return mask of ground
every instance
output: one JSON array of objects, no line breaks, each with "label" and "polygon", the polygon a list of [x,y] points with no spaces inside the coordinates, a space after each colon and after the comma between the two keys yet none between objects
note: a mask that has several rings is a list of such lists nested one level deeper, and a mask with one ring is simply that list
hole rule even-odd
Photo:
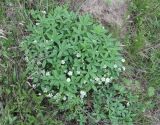
[{"label": "ground", "polygon": [[73,0],[75,1],[71,1],[71,7],[74,11],[78,11],[82,13],[89,13],[91,14],[97,19],[105,26],[116,27],[119,31],[119,35],[122,37],[124,37],[126,32],[127,26],[126,27],[126,22],[129,18],[128,11],[128,7],[129,1],[127,0],[113,0],[115,1],[109,0],[75,0],[77,1]]},{"label": "ground", "polygon": [[[119,40],[123,49],[122,53],[126,59],[126,73],[123,74],[123,79],[119,79],[121,83],[125,83],[127,88],[140,97],[137,103],[139,103],[142,111],[138,110],[139,113],[134,120],[135,125],[160,125],[160,101],[159,97],[160,87],[160,43],[159,39],[160,35],[160,5],[159,0],[149,1],[151,0],[131,0],[133,1],[125,0],[74,0],[68,1],[62,0],[58,0],[58,4],[60,5],[68,3],[71,9],[79,14],[88,13],[92,14],[97,21],[101,22],[103,26],[111,32],[115,38]],[[3,125],[26,124],[59,124],[76,124],[76,121],[67,122],[64,120],[64,116],[60,114],[55,117],[57,110],[54,106],[52,107],[47,100],[42,97],[37,96],[33,88],[28,85],[24,79],[26,77],[23,72],[25,69],[25,65],[23,53],[21,53],[18,47],[19,44],[25,36],[29,34],[26,30],[27,29],[26,25],[32,20],[31,15],[27,15],[27,10],[34,9],[46,11],[53,7],[55,1],[49,0],[47,2],[42,0],[38,1],[32,0],[27,1],[19,0],[4,0],[0,2],[0,85],[0,120]],[[55,114],[52,112],[55,111]]]}]

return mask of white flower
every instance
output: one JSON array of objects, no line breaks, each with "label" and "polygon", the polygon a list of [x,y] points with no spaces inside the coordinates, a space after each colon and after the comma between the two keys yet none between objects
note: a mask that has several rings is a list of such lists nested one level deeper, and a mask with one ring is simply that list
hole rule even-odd
[{"label": "white flower", "polygon": [[125,59],[120,60],[123,62],[125,62]]},{"label": "white flower", "polygon": [[50,98],[54,96],[53,95],[52,93],[49,93],[49,94],[45,96]]},{"label": "white flower", "polygon": [[89,80],[92,82],[95,80],[91,79]]},{"label": "white flower", "polygon": [[43,56],[42,52],[41,54],[38,55],[42,58]]},{"label": "white flower", "polygon": [[80,98],[82,99],[86,96],[86,92],[82,90],[80,92]]},{"label": "white flower", "polygon": [[22,22],[20,22],[19,25],[23,26],[25,24]]},{"label": "white flower", "polygon": [[40,65],[42,63],[39,61],[38,60],[37,65]]},{"label": "white flower", "polygon": [[46,14],[46,11],[40,11],[44,14]]},{"label": "white flower", "polygon": [[41,24],[40,23],[36,23],[37,26]]},{"label": "white flower", "polygon": [[61,60],[61,63],[62,65],[65,64],[65,60]]},{"label": "white flower", "polygon": [[99,85],[103,84],[101,83],[103,82],[98,82]]},{"label": "white flower", "polygon": [[12,4],[10,1],[9,6],[13,6],[13,2]]},{"label": "white flower", "polygon": [[52,98],[57,99],[62,95],[60,93],[55,93],[57,94],[53,96],[55,97]]},{"label": "white flower", "polygon": [[84,82],[84,84],[88,82],[85,80],[84,80],[83,84]]},{"label": "white flower", "polygon": [[46,72],[46,76],[50,76],[50,72]]},{"label": "white flower", "polygon": [[108,67],[106,66],[105,64],[103,67],[104,69]]},{"label": "white flower", "polygon": [[37,40],[34,40],[33,43],[37,43]]},{"label": "white flower", "polygon": [[110,81],[109,77],[108,79],[107,77],[105,80],[105,83],[109,83]]},{"label": "white flower", "polygon": [[31,86],[35,89],[37,85],[35,84],[34,84]]},{"label": "white flower", "polygon": [[64,101],[67,99],[65,95],[63,98]]},{"label": "white flower", "polygon": [[131,103],[127,102],[127,106],[130,106],[130,104]]},{"label": "white flower", "polygon": [[44,75],[45,74],[45,70],[43,70],[40,72]]},{"label": "white flower", "polygon": [[80,71],[77,71],[78,76],[80,73]]},{"label": "white flower", "polygon": [[125,67],[124,66],[122,67],[123,71],[125,71]]},{"label": "white flower", "polygon": [[129,16],[128,14],[127,19],[130,19],[130,15]]},{"label": "white flower", "polygon": [[99,81],[101,79],[97,77],[96,76],[95,81]]},{"label": "white flower", "polygon": [[76,55],[77,58],[81,57],[81,55],[82,54],[78,53]]},{"label": "white flower", "polygon": [[103,77],[101,78],[102,82],[105,82],[105,78]]},{"label": "white flower", "polygon": [[93,40],[94,43],[96,43],[96,40]]},{"label": "white flower", "polygon": [[39,96],[43,94],[39,93],[38,93]]},{"label": "white flower", "polygon": [[46,93],[48,92],[48,89],[46,88],[45,87],[43,92]]},{"label": "white flower", "polygon": [[67,70],[64,70],[64,73],[67,73]]},{"label": "white flower", "polygon": [[119,67],[115,64],[114,67],[115,68]]},{"label": "white flower", "polygon": [[70,82],[72,80],[69,78],[67,78],[67,82]]},{"label": "white flower", "polygon": [[118,68],[118,71],[121,71],[121,68]]},{"label": "white flower", "polygon": [[46,40],[44,41],[47,43],[50,41]]},{"label": "white flower", "polygon": [[68,74],[70,76],[72,76],[73,72],[71,71],[69,71]]},{"label": "white flower", "polygon": [[25,61],[28,62],[29,61],[28,57],[25,57]]}]

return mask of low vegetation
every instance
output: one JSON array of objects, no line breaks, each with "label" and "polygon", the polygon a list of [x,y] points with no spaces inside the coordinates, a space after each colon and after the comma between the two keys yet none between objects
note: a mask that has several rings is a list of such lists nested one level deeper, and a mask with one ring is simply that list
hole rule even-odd
[{"label": "low vegetation", "polygon": [[158,0],[134,0],[130,3],[129,10],[128,33],[125,38],[120,39],[119,36],[113,35],[116,31],[113,26],[111,30],[98,22],[90,15],[86,14],[81,15],[71,10],[65,5],[59,5],[57,1],[53,2],[52,0],[42,1],[37,2],[20,0],[4,0],[0,2],[0,94],[0,124],[5,125],[58,125],[75,125],[79,124],[82,125],[87,124],[92,125],[96,124],[131,125],[152,125],[160,123],[159,111],[160,71],[160,47],[159,43],[160,29],[160,5]]}]

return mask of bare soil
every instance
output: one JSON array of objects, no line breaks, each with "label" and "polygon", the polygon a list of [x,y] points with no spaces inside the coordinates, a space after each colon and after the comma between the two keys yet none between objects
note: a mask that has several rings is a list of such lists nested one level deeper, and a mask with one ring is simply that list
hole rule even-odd
[{"label": "bare soil", "polygon": [[97,18],[103,22],[104,23],[114,24],[121,27],[122,25],[123,27],[124,19],[125,15],[127,11],[127,4],[126,0],[104,0],[106,1],[102,0],[88,0],[82,5],[81,10],[84,12],[88,12],[92,14]]},{"label": "bare soil", "polygon": [[72,0],[70,1],[71,5],[71,8],[76,11],[78,10],[79,11],[83,13],[89,13],[91,14],[97,19],[104,25],[110,26],[114,26],[118,28],[119,31],[120,29],[120,35],[122,38],[125,34],[127,25],[126,27],[126,24],[127,16],[129,0]]}]

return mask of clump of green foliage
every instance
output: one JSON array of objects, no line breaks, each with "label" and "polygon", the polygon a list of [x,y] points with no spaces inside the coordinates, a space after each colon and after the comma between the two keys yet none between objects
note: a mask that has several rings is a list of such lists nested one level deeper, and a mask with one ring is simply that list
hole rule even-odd
[{"label": "clump of green foliage", "polygon": [[[24,34],[20,31],[23,31],[24,18],[25,14],[26,8],[25,9],[23,3],[24,5],[26,1],[19,3],[17,3],[21,1],[17,0],[2,0],[4,1],[0,1],[0,125],[29,125],[33,124],[36,125],[58,125],[56,124],[62,125],[62,122],[61,122],[57,120],[56,119],[55,115],[51,109],[46,103],[44,104],[43,100],[43,96],[37,96],[33,90],[32,88],[28,87],[28,86],[25,81],[27,76],[26,75],[24,71],[25,67],[25,65],[23,59],[23,53],[20,53],[19,46],[19,42]],[[6,15],[6,11],[11,8],[10,13],[15,13],[14,17],[10,15]],[[28,19],[26,22],[28,23],[29,18],[25,18]],[[21,5],[21,8],[16,6]],[[22,25],[17,24],[17,23],[21,23]],[[53,2],[52,0],[52,4],[53,6]]]},{"label": "clump of green foliage", "polygon": [[[46,31],[52,23],[46,19],[50,19],[54,16],[54,12],[50,12],[55,6],[52,0],[37,2],[39,1],[11,0],[4,0],[0,2],[0,22],[2,30],[0,30],[0,112],[0,124],[4,125],[37,124],[49,125],[66,124],[79,124],[77,122],[89,124],[128,124],[132,124],[132,120],[136,124],[143,124],[148,125],[158,123],[158,117],[155,119],[156,110],[159,110],[159,96],[158,96],[160,77],[160,59],[159,39],[160,27],[160,12],[159,0],[133,0],[130,7],[132,15],[131,15],[133,30],[132,28],[129,36],[123,43],[127,49],[126,65],[128,62],[127,71],[123,75],[128,76],[129,80],[123,77],[120,70],[125,70],[124,66],[113,65],[114,73],[118,73],[115,78],[111,80],[112,74],[108,76],[108,74],[100,80],[101,73],[92,81],[101,80],[101,82],[95,82],[94,88],[90,87],[86,81],[83,90],[79,87],[84,84],[82,84],[77,81],[75,85],[72,78],[78,77],[79,79],[83,79],[82,72],[76,69],[69,69],[68,72],[64,73],[66,77],[65,82],[75,86],[77,92],[75,93],[72,92],[76,99],[75,103],[68,102],[68,95],[65,95],[64,92],[59,89],[48,90],[53,88],[53,86],[43,90],[40,84],[44,80],[47,85],[50,84],[49,77],[54,78],[53,74],[50,69],[45,71],[48,67],[44,66],[45,70],[41,70],[45,75],[42,74],[43,78],[47,75],[46,80],[40,78],[35,75],[32,76],[32,71],[28,68],[27,75],[25,71],[25,64],[23,60],[24,53],[19,50],[19,44],[23,35],[26,35],[25,29],[26,24],[29,24],[30,33],[36,33],[42,28],[45,34],[44,41],[51,41],[51,39],[46,39]],[[37,34],[33,40],[30,35],[25,41],[31,39],[31,43],[29,43],[32,51],[35,49],[31,47],[39,47],[39,43],[42,43],[42,38],[39,38],[41,42],[35,40],[42,35]],[[42,63],[45,59],[47,63],[48,56],[38,62],[36,57],[32,58],[32,52],[30,56],[25,55],[27,67],[30,65],[27,61],[35,60],[40,64],[38,68],[41,68]],[[75,64],[70,61],[67,61],[63,59],[58,59],[60,66],[65,66],[57,71],[64,71],[66,65]],[[81,59],[86,52],[77,54],[77,50],[70,59],[75,60]],[[64,27],[62,24],[63,16],[56,25],[62,26],[55,30],[59,33],[61,27],[64,34]],[[147,117],[146,112],[150,108],[154,114],[152,116]],[[56,93],[61,93],[60,98],[56,103],[54,97]],[[43,53],[46,51],[46,56],[49,51],[44,48],[50,46],[44,42]],[[73,14],[77,20],[70,22],[79,23],[79,15]],[[120,49],[119,44],[115,39],[111,47],[114,45]],[[32,14],[27,12],[31,9],[38,10],[44,10],[42,11],[33,11]],[[109,38],[109,40],[114,38],[107,36],[110,34],[105,31],[105,37]],[[91,31],[91,27],[87,25],[87,29],[85,32]],[[119,56],[111,56],[114,57],[120,57],[120,63],[122,58],[118,51]],[[91,19],[90,18],[92,24],[99,25]],[[67,42],[67,44],[73,44],[77,41]],[[96,69],[101,71],[102,67],[98,66]],[[105,77],[105,81],[111,81],[105,85],[104,79]],[[37,55],[37,48],[33,54]],[[67,39],[74,38],[68,35]],[[65,40],[60,38],[61,43],[59,45]],[[20,48],[25,51],[30,49]],[[40,82],[36,82],[36,79],[41,80]],[[42,18],[46,21],[44,25]],[[89,84],[92,83],[88,77]],[[79,51],[79,44],[76,45]],[[54,49],[59,52],[59,48]],[[72,33],[78,34],[71,30]],[[67,23],[63,23],[67,27]],[[69,91],[65,89],[65,93]],[[51,44],[52,45],[54,44],[53,40]],[[50,51],[49,52],[53,50],[52,46]],[[110,59],[110,56],[105,59]],[[100,26],[102,30],[104,27]],[[70,15],[71,13],[66,10]],[[76,68],[81,66],[77,65]],[[95,71],[94,74],[98,75]],[[78,26],[76,23],[74,26]],[[55,59],[52,56],[51,59]],[[28,79],[26,84],[26,78]],[[84,37],[84,35],[79,34]],[[59,121],[60,119],[63,123]]]},{"label": "clump of green foliage", "polygon": [[20,45],[22,51],[24,51],[28,77],[27,81],[30,85],[36,91],[38,95],[43,95],[48,98],[50,102],[56,106],[60,112],[65,114],[67,120],[74,120],[79,121],[81,125],[85,123],[93,118],[96,123],[100,121],[107,122],[107,119],[114,124],[119,124],[132,123],[132,119],[135,115],[132,108],[135,100],[134,96],[122,85],[120,85],[117,81],[125,69],[123,65],[125,60],[120,53],[121,48],[120,43],[111,36],[103,26],[93,20],[90,15],[78,15],[73,12],[69,12],[67,8],[63,7],[57,7],[47,14],[43,11],[31,11],[31,15],[35,23],[28,25],[28,30],[30,33]]},{"label": "clump of green foliage", "polygon": [[153,87],[158,90],[159,90],[160,86],[159,87],[160,77],[159,73],[160,75],[159,69],[160,65],[160,61],[159,57],[160,53],[160,46],[159,42],[160,30],[160,12],[159,14],[160,8],[160,4],[158,0],[152,0],[154,1],[146,0],[145,2],[142,0],[133,0],[131,3],[130,10],[132,14],[132,18],[134,29],[133,33],[129,36],[128,50],[131,61],[132,62],[133,60],[133,66],[139,69],[143,72],[143,75],[141,75],[141,80],[148,81],[146,87]]},{"label": "clump of green foliage", "polygon": [[[131,71],[128,75],[133,77],[133,79],[135,79],[140,82],[142,87],[144,90],[143,92],[141,88],[141,94],[140,94],[144,103],[148,101],[150,101],[151,106],[144,105],[143,108],[147,110],[145,111],[151,110],[155,110],[152,112],[156,112],[155,108],[156,110],[160,108],[158,103],[159,101],[159,96],[157,96],[157,92],[158,94],[160,89],[160,83],[159,85],[160,79],[160,46],[159,42],[160,30],[160,4],[159,0],[152,0],[154,1],[146,0],[133,0],[130,4],[129,8],[131,20],[132,21],[130,27],[129,33],[127,38],[125,44],[126,44],[127,52],[128,56],[127,61],[130,66]],[[149,118],[143,115],[141,115],[134,120],[139,122],[137,124],[141,123],[144,124],[153,124],[155,123],[155,118],[154,114],[153,116]],[[157,118],[156,122],[160,123],[159,122],[159,118]]]},{"label": "clump of green foliage", "polygon": [[43,101],[43,96],[41,97],[37,96],[33,90],[29,88],[28,87],[24,80],[26,75],[25,74],[23,68],[24,67],[22,59],[18,59],[21,57],[19,50],[15,45],[16,44],[13,40],[8,38],[9,39],[2,39],[0,42],[0,85],[1,83],[0,90],[0,121],[1,125],[11,125],[15,124],[19,125],[24,123],[29,125],[34,124],[62,124],[61,122],[58,122],[52,112],[52,111],[47,110],[49,109],[42,105]]}]

